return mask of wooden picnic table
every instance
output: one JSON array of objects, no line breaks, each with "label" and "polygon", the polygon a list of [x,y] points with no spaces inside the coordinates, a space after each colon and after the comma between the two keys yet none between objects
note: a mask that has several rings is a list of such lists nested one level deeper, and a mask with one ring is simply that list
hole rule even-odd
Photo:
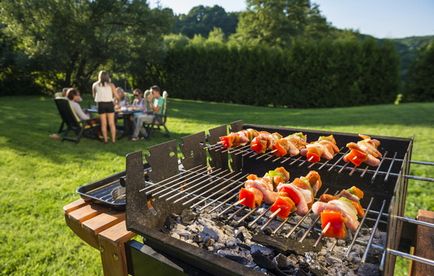
[{"label": "wooden picnic table", "polygon": [[[125,243],[132,239],[136,234],[126,229],[125,216],[125,212],[111,210],[111,209],[79,199],[63,207],[66,223],[76,235],[88,244],[100,251],[101,258],[104,275],[109,276],[121,276],[128,275],[128,271],[125,250]],[[434,257],[434,233],[433,229],[418,226],[415,253],[420,256],[433,259]],[[414,262],[409,268],[409,275],[416,276],[434,275],[434,267]],[[416,219],[429,222],[434,222],[434,212],[430,211],[420,210]]]},{"label": "wooden picnic table", "polygon": [[110,209],[96,204],[92,204],[81,199],[79,199],[63,207],[64,214],[66,223],[77,236],[91,246],[99,250],[100,252],[104,275],[121,276],[128,275],[127,270],[125,250],[125,243],[134,237],[135,233],[127,230],[125,220],[125,212],[115,211]]}]

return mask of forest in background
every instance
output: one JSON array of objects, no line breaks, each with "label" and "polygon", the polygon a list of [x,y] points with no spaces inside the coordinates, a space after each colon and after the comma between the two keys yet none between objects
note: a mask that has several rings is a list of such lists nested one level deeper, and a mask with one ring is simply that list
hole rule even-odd
[{"label": "forest in background", "polygon": [[[433,101],[432,64],[434,52],[432,45],[433,37],[416,37],[401,39],[378,39],[350,30],[340,30],[331,25],[320,11],[320,7],[307,0],[284,1],[280,0],[247,0],[247,10],[239,13],[228,13],[221,7],[196,6],[186,15],[175,15],[171,9],[149,8],[147,1],[82,0],[73,2],[65,0],[31,0],[0,2],[0,95],[52,93],[64,87],[75,86],[86,93],[98,70],[105,69],[111,71],[116,84],[129,87],[147,87],[152,84],[159,83],[177,97],[183,98],[267,105],[298,106],[303,107],[356,105],[393,102],[398,94],[403,94],[403,101]],[[225,93],[232,89],[236,97],[228,97]],[[292,100],[274,100],[280,98]]]}]

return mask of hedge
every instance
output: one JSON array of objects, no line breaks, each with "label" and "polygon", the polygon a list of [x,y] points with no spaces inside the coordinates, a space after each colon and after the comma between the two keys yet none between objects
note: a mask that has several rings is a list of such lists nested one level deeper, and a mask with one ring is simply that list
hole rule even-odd
[{"label": "hedge", "polygon": [[176,98],[258,105],[266,105],[296,107],[327,107],[371,104],[392,103],[396,96],[399,82],[398,70],[399,60],[394,48],[391,44],[379,44],[372,40],[358,41],[333,41],[326,40],[319,42],[297,42],[289,49],[279,49],[259,46],[251,48],[245,47],[232,47],[222,44],[209,47],[202,45],[190,45],[186,47],[169,49],[162,68],[165,78],[160,83]]}]

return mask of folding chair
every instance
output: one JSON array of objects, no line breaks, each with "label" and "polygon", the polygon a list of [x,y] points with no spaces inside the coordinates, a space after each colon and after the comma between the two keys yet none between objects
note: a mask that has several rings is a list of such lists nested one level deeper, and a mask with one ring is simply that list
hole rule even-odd
[{"label": "folding chair", "polygon": [[170,133],[166,125],[167,119],[167,101],[168,95],[167,91],[164,91],[162,95],[164,102],[161,113],[157,114],[154,114],[154,116],[153,120],[151,124],[145,125],[145,129],[147,130],[148,134],[148,138],[149,138],[153,129],[160,129],[161,125],[164,128],[166,137],[170,137]]},{"label": "folding chair", "polygon": [[[88,136],[93,138],[98,136],[97,132],[94,126],[89,125],[87,120],[80,120],[73,110],[70,104],[68,99],[64,97],[58,97],[54,99],[54,100],[62,120],[58,133],[60,134],[62,138],[61,140],[64,141],[64,140],[71,141],[78,143],[84,134],[89,134]],[[68,136],[72,132],[76,136]]]}]

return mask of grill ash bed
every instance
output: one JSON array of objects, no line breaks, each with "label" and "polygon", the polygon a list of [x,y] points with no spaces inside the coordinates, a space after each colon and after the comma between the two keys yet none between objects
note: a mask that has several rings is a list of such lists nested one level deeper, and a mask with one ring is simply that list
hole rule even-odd
[{"label": "grill ash bed", "polygon": [[[219,137],[227,134],[229,128],[225,125],[209,130],[208,136],[203,132],[183,138],[180,146],[175,140],[150,148],[150,155],[146,157],[151,169],[148,175],[150,180],[145,180],[143,172],[143,159],[141,151],[127,155],[126,176],[126,214],[127,228],[143,236],[144,243],[163,256],[162,262],[175,272],[183,271],[189,274],[236,275],[270,274],[275,275],[317,275],[326,274],[373,275],[377,274],[392,275],[394,270],[396,255],[431,265],[434,261],[406,253],[415,241],[416,225],[434,226],[403,216],[406,198],[408,179],[430,181],[434,179],[408,175],[411,163],[425,163],[411,161],[413,139],[373,136],[381,142],[380,150],[384,155],[377,169],[366,166],[355,167],[343,161],[346,143],[359,140],[356,134],[332,133],[342,151],[331,160],[311,164],[303,157],[277,157],[269,153],[256,154],[247,146],[225,149],[218,143]],[[260,175],[281,165],[290,172],[291,179],[305,175],[310,170],[317,170],[324,183],[317,196],[326,193],[334,194],[345,188],[355,185],[366,193],[361,203],[365,212],[358,229],[345,240],[322,237],[319,218],[313,215],[311,210],[303,217],[293,214],[283,220],[270,211],[270,207],[264,204],[254,209],[238,204],[238,193],[247,175],[253,173]],[[282,128],[244,124],[239,121],[230,125],[230,131],[252,128],[272,132],[276,131],[284,135],[301,131],[307,135],[310,142],[329,132]],[[133,249],[128,254],[138,254]]]}]

